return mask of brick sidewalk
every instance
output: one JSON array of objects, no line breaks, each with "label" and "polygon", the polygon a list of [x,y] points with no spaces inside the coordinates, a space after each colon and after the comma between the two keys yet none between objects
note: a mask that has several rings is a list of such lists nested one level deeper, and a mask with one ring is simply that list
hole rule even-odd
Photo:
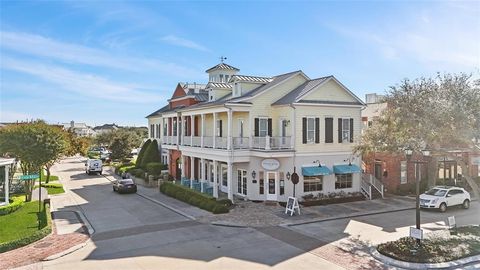
[{"label": "brick sidewalk", "polygon": [[35,263],[43,260],[48,257],[64,251],[70,248],[85,242],[89,239],[88,233],[82,232],[78,232],[60,235],[56,234],[56,229],[54,223],[52,222],[53,233],[38,241],[23,247],[3,253],[0,253],[0,269],[9,269]]}]

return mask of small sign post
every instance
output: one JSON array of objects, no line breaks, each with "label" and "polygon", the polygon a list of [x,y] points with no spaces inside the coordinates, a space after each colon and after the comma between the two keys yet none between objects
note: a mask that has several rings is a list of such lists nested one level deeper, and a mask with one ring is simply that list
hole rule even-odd
[{"label": "small sign post", "polygon": [[294,197],[288,197],[287,203],[286,205],[285,214],[290,214],[292,217],[296,210],[298,210],[298,214],[300,215],[300,210],[298,202],[296,198]]},{"label": "small sign post", "polygon": [[447,218],[447,222],[449,229],[453,229],[453,234],[455,235],[457,233],[456,230],[456,223],[455,216],[451,216]]},{"label": "small sign post", "polygon": [[422,238],[423,240],[423,231],[422,229],[418,229],[414,227],[410,227],[410,237],[421,240]]}]

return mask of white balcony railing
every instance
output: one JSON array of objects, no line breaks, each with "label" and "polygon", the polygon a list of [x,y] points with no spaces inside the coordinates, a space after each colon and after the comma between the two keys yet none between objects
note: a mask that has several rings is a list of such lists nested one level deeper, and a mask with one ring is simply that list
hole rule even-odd
[{"label": "white balcony railing", "polygon": [[191,146],[197,147],[201,147],[201,137],[197,136],[193,136],[192,138],[192,142]]},{"label": "white balcony railing", "polygon": [[211,136],[205,136],[203,137],[204,143],[204,147],[212,148],[213,146],[213,137]]},{"label": "white balcony railing", "polygon": [[233,148],[236,149],[248,149],[249,147],[249,138],[247,137],[234,137],[233,140]]},{"label": "white balcony railing", "polygon": [[168,144],[173,145],[177,144],[177,136],[163,136],[162,141],[163,144]]},{"label": "white balcony railing", "polygon": [[227,149],[227,138],[225,137],[215,137],[215,148],[223,149]]},{"label": "white balcony railing", "polygon": [[268,137],[253,137],[252,146],[253,149],[265,149],[267,142],[266,138]]},{"label": "white balcony railing", "polygon": [[270,148],[273,149],[291,149],[291,137],[289,136],[284,136],[282,137],[270,137]]},{"label": "white balcony railing", "polygon": [[184,136],[182,145],[191,146],[192,146],[192,138],[189,136]]}]

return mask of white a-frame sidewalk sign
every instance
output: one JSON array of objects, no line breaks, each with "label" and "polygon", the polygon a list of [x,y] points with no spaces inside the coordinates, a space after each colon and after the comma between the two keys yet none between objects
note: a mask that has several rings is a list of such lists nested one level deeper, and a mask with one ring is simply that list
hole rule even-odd
[{"label": "white a-frame sidewalk sign", "polygon": [[299,206],[298,201],[295,197],[288,197],[287,203],[286,205],[285,214],[290,214],[292,217],[295,212],[295,210],[298,210],[298,214],[300,215],[300,210]]}]

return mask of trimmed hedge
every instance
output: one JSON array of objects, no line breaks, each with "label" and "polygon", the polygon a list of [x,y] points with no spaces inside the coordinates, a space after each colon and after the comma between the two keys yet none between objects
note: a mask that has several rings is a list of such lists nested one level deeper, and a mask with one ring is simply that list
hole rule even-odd
[{"label": "trimmed hedge", "polygon": [[142,162],[145,152],[152,141],[149,138],[142,146],[141,150],[140,150],[136,160],[136,168],[140,168],[142,163]]},{"label": "trimmed hedge", "polygon": [[23,195],[21,196],[13,197],[9,200],[13,200],[12,201],[9,205],[0,207],[0,216],[9,214],[17,210],[23,206],[24,202],[24,197]]},{"label": "trimmed hedge", "polygon": [[151,163],[147,163],[146,167],[146,171],[147,171],[149,175],[160,175],[161,171],[165,169],[166,169],[166,165],[163,164],[159,162],[149,162]]},{"label": "trimmed hedge", "polygon": [[229,209],[225,204],[224,200],[220,201],[216,201],[214,197],[209,196],[205,194],[199,193],[191,189],[178,185],[171,183],[163,183],[160,187],[160,191],[165,194],[171,197],[175,198],[179,200],[198,207],[207,211],[217,214],[228,213]]},{"label": "trimmed hedge", "polygon": [[[42,183],[41,186],[47,189],[47,191],[49,195],[58,194],[64,193],[65,191],[62,184],[60,183],[50,183],[46,184]],[[37,185],[34,187],[36,188],[39,186]]]},{"label": "trimmed hedge", "polygon": [[142,158],[141,163],[136,162],[138,163],[140,167],[140,168],[147,169],[147,165],[148,163],[157,162],[161,163],[161,159],[158,147],[158,144],[156,140],[153,140],[148,146]]},{"label": "trimmed hedge", "polygon": [[24,237],[0,244],[0,253],[15,249],[21,247],[22,247],[37,241],[49,235],[52,231],[52,221],[51,219],[49,205],[47,204],[44,209],[42,213],[44,215],[44,219],[46,223],[42,229],[36,231],[32,234],[24,236]]},{"label": "trimmed hedge", "polygon": [[121,164],[120,166],[115,167],[115,173],[119,175],[121,175],[126,172],[128,172],[136,167],[134,166],[136,165],[129,163],[125,164]]},{"label": "trimmed hedge", "polygon": [[144,174],[145,174],[144,170],[140,168],[135,168],[137,169],[130,169],[129,172],[136,177],[144,178]]}]

